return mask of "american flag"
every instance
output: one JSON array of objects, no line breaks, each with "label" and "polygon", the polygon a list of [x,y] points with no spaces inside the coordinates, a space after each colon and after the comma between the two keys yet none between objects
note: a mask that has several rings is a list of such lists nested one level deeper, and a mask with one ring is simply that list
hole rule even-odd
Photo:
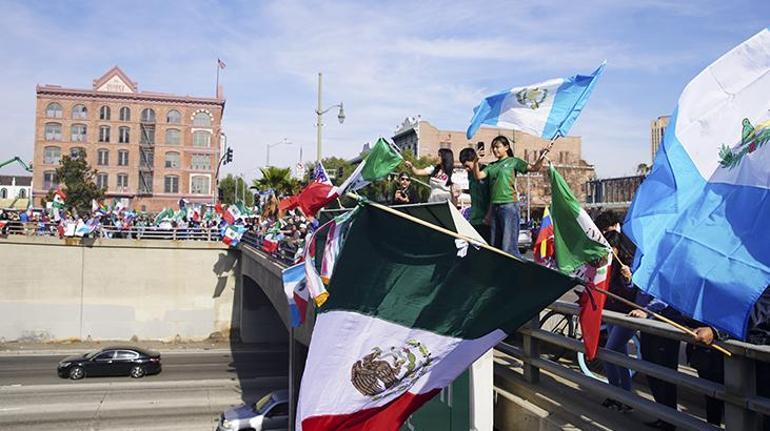
[{"label": "american flag", "polygon": [[225,64],[222,60],[218,58],[217,60],[218,64],[218,67],[221,69],[225,69],[226,65]]},{"label": "american flag", "polygon": [[319,183],[332,184],[323,165],[319,161],[316,165],[313,175],[314,181]]}]

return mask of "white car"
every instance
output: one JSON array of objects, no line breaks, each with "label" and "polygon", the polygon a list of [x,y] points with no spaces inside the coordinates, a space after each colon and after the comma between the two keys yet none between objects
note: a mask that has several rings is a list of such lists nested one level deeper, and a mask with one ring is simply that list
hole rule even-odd
[{"label": "white car", "polygon": [[254,404],[245,404],[235,408],[225,411],[221,416],[216,431],[232,431],[243,430],[256,431],[279,430],[288,430],[289,408],[287,390],[278,390],[267,394]]},{"label": "white car", "polygon": [[532,248],[533,244],[533,240],[531,232],[528,224],[522,223],[520,226],[518,240],[518,246],[520,254],[525,254],[528,250]]}]

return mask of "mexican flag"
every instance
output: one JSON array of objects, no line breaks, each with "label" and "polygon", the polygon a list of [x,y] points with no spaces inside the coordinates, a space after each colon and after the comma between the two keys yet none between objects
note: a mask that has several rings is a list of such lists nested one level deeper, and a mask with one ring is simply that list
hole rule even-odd
[{"label": "mexican flag", "polygon": [[366,157],[359,165],[356,169],[343,183],[338,189],[338,195],[342,195],[348,192],[355,191],[367,185],[371,182],[384,178],[389,174],[402,162],[403,158],[397,150],[383,138],[379,138]]},{"label": "mexican flag", "polygon": [[55,191],[51,205],[53,218],[57,222],[61,220],[61,216],[60,211],[64,209],[66,197],[66,193],[60,187]]},{"label": "mexican flag", "polygon": [[474,241],[463,244],[452,237],[367,204],[356,213],[338,257],[328,289],[330,294],[324,306],[319,308],[300,390],[297,413],[297,430],[309,431],[334,430],[370,430],[397,431],[408,416],[455,379],[477,359],[573,286],[574,280],[560,273],[527,261],[514,260],[481,247]]},{"label": "mexican flag", "polygon": [[154,225],[158,225],[165,219],[173,218],[174,214],[173,210],[169,208],[165,208],[160,212],[158,213],[154,220]]},{"label": "mexican flag", "polygon": [[554,168],[550,166],[552,197],[551,215],[553,222],[555,259],[558,267],[561,271],[584,281],[586,287],[579,301],[581,306],[580,321],[587,357],[589,361],[595,357],[598,347],[601,317],[606,297],[604,294],[591,292],[595,289],[608,290],[612,257],[612,250],[600,231],[579,203],[566,182]]},{"label": "mexican flag", "polygon": [[235,247],[240,241],[245,231],[245,227],[234,225],[227,225],[223,232],[223,236],[222,241],[226,244],[231,247]]}]

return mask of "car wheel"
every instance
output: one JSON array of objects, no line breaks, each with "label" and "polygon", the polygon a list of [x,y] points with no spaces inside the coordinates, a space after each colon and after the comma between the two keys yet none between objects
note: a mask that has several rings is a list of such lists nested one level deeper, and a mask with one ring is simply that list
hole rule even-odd
[{"label": "car wheel", "polygon": [[71,368],[69,372],[69,378],[73,380],[77,380],[81,379],[86,376],[85,375],[84,369],[81,367],[78,366]]},{"label": "car wheel", "polygon": [[130,376],[133,378],[140,378],[144,376],[145,375],[145,371],[143,367],[136,365],[138,366],[133,366],[130,371]]}]

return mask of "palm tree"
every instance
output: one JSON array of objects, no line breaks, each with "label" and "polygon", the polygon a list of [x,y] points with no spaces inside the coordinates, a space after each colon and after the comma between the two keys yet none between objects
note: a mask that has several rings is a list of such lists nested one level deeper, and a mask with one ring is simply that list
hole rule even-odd
[{"label": "palm tree", "polygon": [[253,181],[252,186],[260,190],[267,190],[271,189],[280,194],[295,194],[301,189],[301,182],[292,177],[290,168],[266,167],[264,168],[260,168],[262,174],[262,178]]},{"label": "palm tree", "polygon": [[637,167],[636,171],[638,175],[645,176],[649,173],[650,169],[650,166],[645,163],[640,163]]}]

